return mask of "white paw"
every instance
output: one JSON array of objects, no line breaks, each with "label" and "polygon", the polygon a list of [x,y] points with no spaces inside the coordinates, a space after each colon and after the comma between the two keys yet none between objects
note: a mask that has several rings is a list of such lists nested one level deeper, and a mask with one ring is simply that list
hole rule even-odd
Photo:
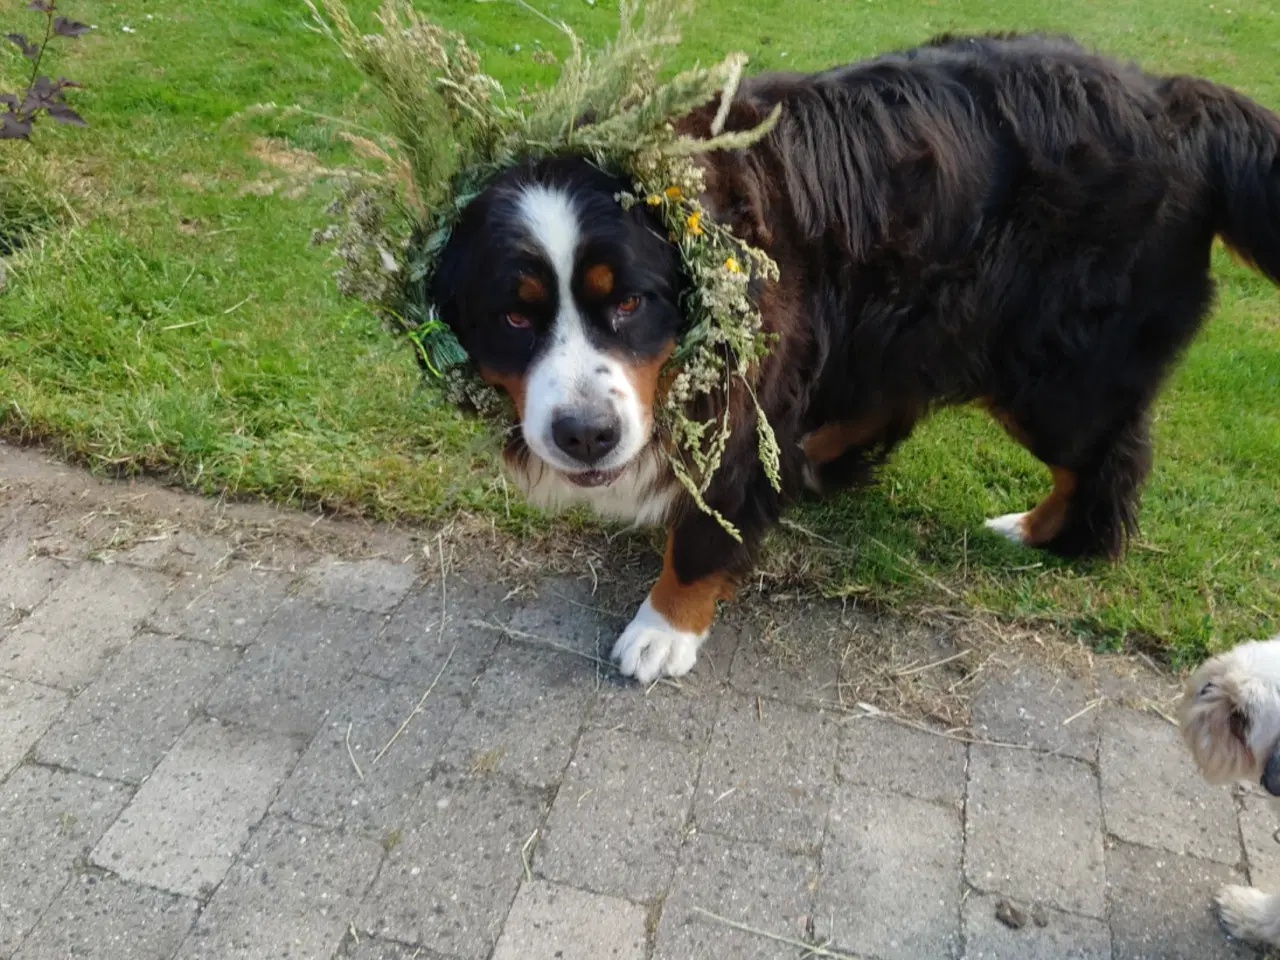
[{"label": "white paw", "polygon": [[1264,943],[1270,945],[1280,945],[1280,912],[1276,911],[1280,904],[1275,897],[1255,888],[1236,885],[1229,885],[1222,888],[1215,897],[1221,923],[1228,934],[1237,939]]},{"label": "white paw", "polygon": [[706,635],[682,631],[669,623],[647,598],[635,616],[614,645],[611,657],[618,663],[621,674],[635,677],[639,682],[646,685],[663,676],[680,676],[689,672],[695,664],[698,649]]},{"label": "white paw", "polygon": [[1024,520],[1026,513],[1013,513],[986,520],[984,526],[1006,538],[1016,544],[1021,545],[1025,544]]}]

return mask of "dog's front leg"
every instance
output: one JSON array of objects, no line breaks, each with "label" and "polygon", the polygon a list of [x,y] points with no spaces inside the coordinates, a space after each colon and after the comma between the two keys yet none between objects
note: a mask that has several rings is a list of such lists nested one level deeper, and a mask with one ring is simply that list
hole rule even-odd
[{"label": "dog's front leg", "polygon": [[1272,894],[1250,887],[1231,885],[1221,888],[1216,897],[1220,920],[1228,933],[1238,939],[1270,946],[1280,946],[1280,895]]},{"label": "dog's front leg", "polygon": [[689,672],[695,664],[698,650],[708,633],[715,616],[717,601],[732,597],[735,582],[729,571],[730,558],[742,547],[730,541],[718,527],[709,532],[705,522],[679,524],[669,529],[661,575],[637,613],[616,642],[612,654],[622,673],[646,684],[665,676],[680,676]]}]

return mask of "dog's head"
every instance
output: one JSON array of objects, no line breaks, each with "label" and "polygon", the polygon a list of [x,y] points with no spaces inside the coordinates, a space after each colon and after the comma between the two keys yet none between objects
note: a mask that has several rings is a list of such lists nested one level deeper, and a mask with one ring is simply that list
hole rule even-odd
[{"label": "dog's head", "polygon": [[432,294],[441,314],[488,382],[506,389],[514,402],[523,442],[508,450],[508,462],[518,470],[527,458],[536,460],[537,476],[552,472],[558,483],[583,489],[607,487],[637,463],[652,441],[660,371],[673,350],[684,321],[679,304],[682,282],[678,252],[642,202],[626,212],[614,197],[628,186],[580,159],[562,158],[513,168],[490,185],[466,209],[441,256]]},{"label": "dog's head", "polygon": [[1280,636],[1270,640],[1245,643],[1204,663],[1189,680],[1180,705],[1181,733],[1204,777],[1214,782],[1253,779],[1275,796],[1280,796]]}]

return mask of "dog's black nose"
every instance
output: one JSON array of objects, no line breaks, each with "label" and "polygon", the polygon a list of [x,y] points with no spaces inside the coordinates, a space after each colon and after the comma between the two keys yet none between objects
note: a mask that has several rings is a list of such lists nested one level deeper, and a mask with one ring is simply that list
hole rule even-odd
[{"label": "dog's black nose", "polygon": [[1280,744],[1273,748],[1266,762],[1260,781],[1261,785],[1273,796],[1280,797]]},{"label": "dog's black nose", "polygon": [[552,424],[552,437],[557,447],[571,458],[585,465],[595,465],[617,446],[621,433],[621,423],[619,417],[612,412],[591,412],[568,412],[556,417]]}]

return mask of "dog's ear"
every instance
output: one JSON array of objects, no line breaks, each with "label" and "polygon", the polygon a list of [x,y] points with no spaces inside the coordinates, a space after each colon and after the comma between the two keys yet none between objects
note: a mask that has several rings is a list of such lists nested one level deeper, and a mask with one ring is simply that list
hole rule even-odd
[{"label": "dog's ear", "polygon": [[[1228,782],[1239,779],[1252,779],[1257,776],[1257,761],[1249,744],[1250,718],[1236,683],[1211,660],[1190,681],[1182,699],[1180,724],[1182,735],[1203,775],[1212,782]],[[1277,761],[1277,786],[1280,787],[1280,761]]]}]

